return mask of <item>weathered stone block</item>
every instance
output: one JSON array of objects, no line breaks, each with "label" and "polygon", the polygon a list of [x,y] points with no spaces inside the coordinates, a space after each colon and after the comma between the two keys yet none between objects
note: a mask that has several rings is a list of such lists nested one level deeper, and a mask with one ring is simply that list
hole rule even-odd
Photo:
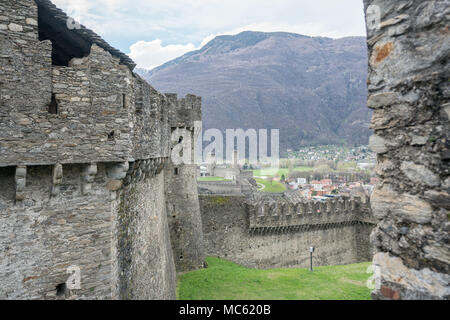
[{"label": "weathered stone block", "polygon": [[374,109],[382,108],[383,107],[392,105],[398,103],[399,99],[399,97],[398,93],[394,92],[381,92],[383,93],[378,93],[370,95],[368,99],[368,107]]},{"label": "weathered stone block", "polygon": [[448,265],[450,265],[450,251],[449,247],[445,246],[445,244],[440,244],[435,242],[428,245],[423,248],[423,249],[425,253],[425,257],[429,259],[434,259],[442,262]]},{"label": "weathered stone block", "polygon": [[119,190],[122,186],[122,181],[120,180],[112,180],[108,182],[107,185],[108,190],[113,191],[115,191]]},{"label": "weathered stone block", "polygon": [[409,18],[409,15],[407,14],[402,14],[395,17],[381,22],[380,27],[381,28],[385,28],[383,27],[394,25],[399,23]]},{"label": "weathered stone block", "polygon": [[429,199],[430,203],[435,206],[445,208],[446,210],[450,210],[450,195],[448,192],[432,190],[426,190],[424,196],[425,198]]},{"label": "weathered stone block", "polygon": [[16,177],[26,177],[27,169],[27,167],[23,166],[18,166],[16,169]]},{"label": "weathered stone block", "polygon": [[86,167],[84,173],[87,175],[96,175],[98,173],[98,169],[97,164],[93,163],[95,164],[91,164]]},{"label": "weathered stone block", "polygon": [[54,185],[58,185],[62,183],[63,175],[63,166],[60,164],[56,164],[53,168],[53,183]]},{"label": "weathered stone block", "polygon": [[36,20],[36,19],[31,18],[27,18],[26,21],[27,24],[30,25],[34,26],[38,26],[38,24]]},{"label": "weathered stone block", "polygon": [[372,151],[376,152],[378,154],[382,154],[387,152],[388,150],[387,144],[386,140],[382,137],[377,135],[372,135],[369,140],[369,147],[370,147]]},{"label": "weathered stone block", "polygon": [[24,193],[20,192],[17,192],[16,195],[16,200],[18,201],[22,201],[26,198],[25,197]]},{"label": "weathered stone block", "polygon": [[427,142],[429,138],[430,137],[425,136],[411,135],[411,145],[425,145]]},{"label": "weathered stone block", "polygon": [[404,161],[401,165],[400,169],[410,180],[416,183],[425,184],[432,187],[439,186],[440,184],[440,179],[438,175],[433,173],[433,172],[422,165],[419,165],[409,161]]},{"label": "weathered stone block", "polygon": [[119,180],[123,179],[126,177],[129,167],[129,162],[124,162],[122,163],[116,164],[112,166],[108,169],[108,177],[112,179]]},{"label": "weathered stone block", "polygon": [[[427,268],[420,270],[411,269],[406,267],[400,258],[391,256],[387,253],[380,253],[375,254],[373,261],[374,267],[378,270],[375,273],[375,282],[378,286],[373,293],[377,298],[380,294],[386,298],[396,299],[446,299],[450,297],[450,275],[434,272]],[[399,289],[392,289],[392,287],[401,288],[401,292],[395,293]],[[386,288],[382,289],[383,285]]]},{"label": "weathered stone block", "polygon": [[431,205],[427,202],[414,195],[404,194],[399,194],[386,185],[381,188],[376,188],[371,197],[371,205],[374,216],[379,219],[383,219],[390,214],[396,217],[404,220],[421,224],[429,223],[431,220],[433,211]]},{"label": "weathered stone block", "polygon": [[13,31],[14,32],[23,32],[23,27],[20,25],[14,23],[10,23],[8,26],[9,30]]}]

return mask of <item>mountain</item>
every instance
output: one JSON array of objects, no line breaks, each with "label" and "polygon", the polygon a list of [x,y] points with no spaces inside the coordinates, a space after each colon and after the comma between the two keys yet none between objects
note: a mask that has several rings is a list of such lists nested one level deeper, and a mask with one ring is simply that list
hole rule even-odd
[{"label": "mountain", "polygon": [[141,70],[137,71],[153,86],[159,91],[177,93],[183,96],[188,93],[202,96],[204,128],[232,129],[237,128],[271,129],[280,128],[280,151],[290,148],[296,149],[304,145],[338,143],[367,144],[370,133],[368,128],[371,114],[366,105],[367,48],[365,37],[350,37],[338,39],[306,36],[284,32],[268,33],[247,31],[236,35],[226,35],[216,37],[200,49],[186,54],[150,71]]}]

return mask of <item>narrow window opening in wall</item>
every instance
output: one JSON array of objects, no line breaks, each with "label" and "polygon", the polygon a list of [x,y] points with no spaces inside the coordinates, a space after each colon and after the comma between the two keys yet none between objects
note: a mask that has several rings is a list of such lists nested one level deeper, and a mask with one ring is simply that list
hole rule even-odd
[{"label": "narrow window opening in wall", "polygon": [[65,283],[61,283],[56,286],[56,296],[61,297],[61,296],[65,296],[67,288]]},{"label": "narrow window opening in wall", "polygon": [[122,94],[122,104],[123,108],[128,108],[127,102],[127,98],[126,94]]},{"label": "narrow window opening in wall", "polygon": [[181,254],[180,259],[181,260],[185,259],[184,258]]},{"label": "narrow window opening in wall", "polygon": [[142,108],[143,103],[142,102],[136,101],[135,105],[136,107],[135,106],[135,111],[137,114],[141,114],[142,112],[143,106]]},{"label": "narrow window opening in wall", "polygon": [[109,133],[108,136],[108,141],[113,141],[115,138],[115,132],[113,131]]},{"label": "narrow window opening in wall", "polygon": [[6,203],[6,201],[13,199],[16,195],[16,187],[15,178],[16,168],[15,166],[11,166],[9,167],[0,167],[0,179],[2,187],[2,191],[0,193],[0,203]]},{"label": "narrow window opening in wall", "polygon": [[48,108],[48,112],[51,114],[58,114],[58,104],[56,100],[56,95],[54,94],[52,94],[51,101]]},{"label": "narrow window opening in wall", "polygon": [[178,175],[178,168],[175,168],[174,170],[174,174],[177,175]]},{"label": "narrow window opening in wall", "polygon": [[183,140],[183,136],[180,136],[178,142],[179,143],[181,143]]}]

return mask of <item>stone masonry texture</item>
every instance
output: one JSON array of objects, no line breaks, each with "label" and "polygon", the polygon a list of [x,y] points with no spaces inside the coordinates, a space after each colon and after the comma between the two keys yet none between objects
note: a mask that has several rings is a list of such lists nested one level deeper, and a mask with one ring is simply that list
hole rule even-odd
[{"label": "stone masonry texture", "polygon": [[450,71],[449,65],[450,43],[448,20],[450,10],[449,1],[417,1],[364,0],[364,7],[366,11],[369,57],[368,87],[369,91],[368,106],[374,110],[371,127],[375,131],[370,140],[371,147],[377,154],[377,173],[380,181],[371,198],[373,213],[379,222],[371,235],[371,242],[377,250],[373,260],[376,286],[372,296],[377,299],[450,299],[450,225],[448,211],[450,207],[449,146],[449,136],[450,88],[448,78]]},{"label": "stone masonry texture", "polygon": [[372,260],[373,253],[368,240],[369,235],[375,224],[368,202],[358,199],[342,199],[338,201],[319,202],[307,201],[286,195],[255,194],[240,195],[200,194],[200,203],[206,254],[231,260],[248,267],[256,268],[309,267],[309,247],[315,247],[314,258],[314,266],[346,264]]},{"label": "stone masonry texture", "polygon": [[[0,299],[175,299],[176,277],[173,251],[180,251],[170,239],[167,200],[175,186],[168,181],[164,168],[170,166],[171,132],[178,127],[194,127],[193,121],[201,121],[201,98],[191,95],[179,100],[176,96],[159,93],[132,71],[135,65],[126,55],[111,47],[98,36],[84,27],[72,30],[67,27],[67,16],[47,0],[9,0],[0,2]],[[198,242],[202,233],[195,178],[188,167],[189,174],[179,176],[177,182],[185,185],[190,197],[177,198],[177,206],[190,208],[189,213],[179,210],[180,220],[197,229],[189,232],[193,239],[183,238],[187,243]],[[203,264],[202,247],[195,247],[196,253]]]},{"label": "stone masonry texture", "polygon": [[178,138],[172,134],[183,129],[195,155],[195,143],[201,118],[201,98],[189,94],[184,98],[158,92],[133,72],[135,62],[84,27],[69,28],[66,15],[47,0],[4,0],[0,5],[0,299],[175,299],[176,272],[193,270],[203,266],[205,254],[223,257],[251,267],[307,266],[309,245],[316,246],[315,261],[317,265],[349,263],[373,259],[376,287],[372,294],[375,299],[450,299],[449,209],[450,205],[449,148],[450,87],[448,82],[450,42],[448,23],[450,6],[443,0],[364,0],[369,48],[368,106],[373,109],[371,147],[378,154],[376,171],[380,181],[369,202],[361,199],[305,203],[288,195],[203,195],[198,199],[195,165],[172,163],[171,156]]}]

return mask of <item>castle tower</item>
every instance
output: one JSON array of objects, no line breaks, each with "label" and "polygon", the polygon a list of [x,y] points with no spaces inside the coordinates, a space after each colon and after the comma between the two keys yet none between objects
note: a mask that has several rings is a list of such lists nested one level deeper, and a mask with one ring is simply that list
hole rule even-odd
[{"label": "castle tower", "polygon": [[171,240],[177,272],[187,271],[201,268],[204,264],[205,258],[204,254],[202,225],[197,187],[197,164],[195,160],[197,138],[201,129],[198,125],[201,119],[201,98],[189,95],[185,99],[177,100],[176,94],[166,94],[167,102],[171,107],[169,109],[174,111],[170,118],[170,124],[172,133],[171,142],[171,160],[165,171],[166,178],[167,210]]}]

